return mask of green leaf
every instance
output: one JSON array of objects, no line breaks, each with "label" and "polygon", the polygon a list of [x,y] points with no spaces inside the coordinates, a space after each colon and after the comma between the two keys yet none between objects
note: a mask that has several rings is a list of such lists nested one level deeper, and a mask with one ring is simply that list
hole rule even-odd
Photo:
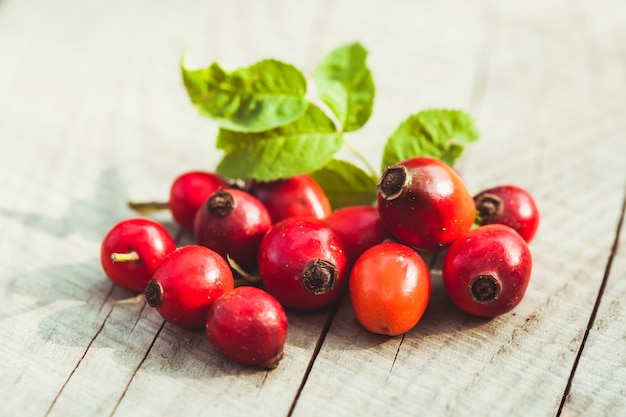
[{"label": "green leaf", "polygon": [[366,63],[367,51],[359,42],[337,48],[330,53],[317,68],[313,74],[319,96],[322,100],[333,112],[341,124],[343,131],[348,132],[358,130],[367,122],[372,113],[375,90],[372,74]]},{"label": "green leaf", "polygon": [[189,98],[200,114],[216,122],[219,126],[230,130],[246,132],[254,132],[268,130],[292,122],[302,115],[307,108],[306,91],[306,80],[302,73],[292,65],[275,60],[268,59],[230,73],[225,72],[216,62],[206,68],[192,70],[187,68],[181,63],[182,76]]},{"label": "green leaf", "polygon": [[408,158],[419,156],[426,156],[438,158],[452,167],[456,160],[462,153],[464,146],[478,140],[479,133],[472,118],[469,114],[459,110],[448,110],[430,109],[413,114],[403,121],[397,129],[387,141],[383,152],[382,169]]},{"label": "green leaf", "polygon": [[333,209],[354,205],[371,205],[376,201],[377,195],[377,179],[368,174],[358,167],[346,161],[335,159],[331,159],[324,167],[310,174],[320,185],[325,192],[329,199]]},{"label": "green leaf", "polygon": [[342,137],[326,114],[315,105],[310,104],[303,116],[291,123],[268,131],[251,133],[237,132],[223,129],[219,131],[216,143],[217,148],[223,150],[225,154],[217,167],[217,171],[228,178],[237,179],[254,179],[264,181],[269,181],[281,178],[286,178],[303,173],[309,173],[325,165],[342,146]]}]

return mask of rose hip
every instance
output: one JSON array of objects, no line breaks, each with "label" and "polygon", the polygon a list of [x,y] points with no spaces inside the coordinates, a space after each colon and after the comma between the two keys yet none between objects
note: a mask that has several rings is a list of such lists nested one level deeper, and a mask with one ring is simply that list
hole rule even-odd
[{"label": "rose hip", "polygon": [[169,201],[165,202],[129,202],[128,204],[131,209],[141,213],[147,213],[158,210],[169,209],[174,220],[182,227],[189,230],[193,228],[196,213],[200,206],[205,202],[209,195],[221,188],[225,188],[229,186],[229,181],[216,173],[201,171],[190,171],[182,174],[175,178],[170,188]]},{"label": "rose hip", "polygon": [[288,218],[274,225],[267,233],[261,243],[258,259],[259,271],[264,288],[277,299],[283,306],[299,310],[316,310],[328,305],[340,295],[347,283],[349,271],[349,261],[343,242],[323,220],[308,218]]},{"label": "rose hip", "polygon": [[349,292],[352,306],[358,321],[368,330],[374,333],[395,336],[406,332],[413,328],[420,320],[427,306],[430,296],[431,284],[429,270],[422,258],[415,250],[403,244],[392,242],[387,242],[372,246],[359,257],[352,268],[349,281]]},{"label": "rose hip", "polygon": [[344,243],[350,259],[352,263],[366,250],[390,237],[390,234],[384,225],[378,211],[377,207],[365,205],[343,207],[336,210],[325,220]]},{"label": "rose hip", "polygon": [[217,191],[211,195],[197,213],[194,228],[196,242],[217,252],[225,258],[230,257],[236,264],[247,272],[253,272],[256,268],[257,255],[261,240],[272,224],[268,211],[260,201],[250,194],[244,191],[236,189],[225,189]]},{"label": "rose hip", "polygon": [[234,361],[239,363],[258,366],[262,368],[271,369],[276,367],[283,356],[283,352],[288,326],[286,314],[279,302],[272,296],[261,289],[250,286],[241,286],[224,294],[213,303],[208,313],[205,329],[209,341],[217,352]]},{"label": "rose hip", "polygon": [[215,251],[199,245],[187,245],[179,248],[167,256],[155,272],[144,292],[146,299],[150,306],[154,307],[165,320],[179,327],[195,329],[204,327],[208,311],[212,303],[224,293],[234,288],[234,280],[231,269],[225,260]]},{"label": "rose hip", "polygon": [[536,203],[529,191],[521,187],[513,185],[501,185],[484,190],[477,194],[474,198],[480,221],[479,225],[496,224],[503,224],[511,227],[517,231],[529,244],[534,237],[538,228],[540,215]]},{"label": "rose hip", "polygon": [[387,229],[401,242],[419,249],[430,251],[443,249],[460,236],[469,231],[474,222],[476,213],[474,200],[459,176],[454,170],[438,159],[425,157],[411,158],[389,167],[383,172],[378,187],[378,206],[380,215]]},{"label": "rose hip", "polygon": [[196,213],[209,196],[216,191],[229,186],[228,180],[215,173],[200,171],[190,171],[177,177],[172,184],[170,191],[169,206],[173,217],[175,221],[185,228],[191,230],[194,224]]},{"label": "rose hip", "polygon": [[312,177],[306,174],[303,174],[286,179],[283,179],[269,182],[252,182],[249,188],[249,192],[259,199],[267,208],[272,218],[272,222],[275,223],[286,218],[293,217],[313,217],[322,219],[328,216],[331,212],[331,207],[328,199],[324,191]]},{"label": "rose hip", "polygon": [[121,287],[134,292],[140,292],[144,290],[155,271],[167,255],[176,249],[176,244],[167,230],[159,223],[151,219],[140,217],[135,217],[122,220],[113,226],[104,237],[101,245],[100,258],[102,267],[107,277]]},{"label": "rose hip", "polygon": [[453,303],[463,310],[474,315],[492,317],[506,313],[516,307],[522,300],[530,280],[532,265],[531,253],[525,240],[513,229],[506,225],[495,224],[477,227],[452,243],[444,256],[442,267],[442,276],[444,285]]}]

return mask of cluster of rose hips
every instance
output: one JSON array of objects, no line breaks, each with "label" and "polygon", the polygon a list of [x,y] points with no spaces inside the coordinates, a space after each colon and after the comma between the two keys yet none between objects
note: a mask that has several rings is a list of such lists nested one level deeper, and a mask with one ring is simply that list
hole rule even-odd
[{"label": "cluster of rose hips", "polygon": [[528,245],[538,227],[538,210],[528,191],[512,185],[490,188],[472,197],[456,171],[437,159],[417,156],[389,167],[380,176],[377,204],[348,206],[332,211],[326,194],[308,174],[270,182],[249,181],[237,184],[211,172],[187,172],[174,180],[167,205],[176,223],[193,232],[195,243],[178,247],[162,224],[143,216],[128,218],[115,225],[104,237],[101,248],[101,264],[108,278],[123,288],[144,294],[147,301],[166,321],[186,329],[204,329],[212,346],[226,357],[240,363],[272,368],[281,360],[288,327],[285,308],[304,311],[318,310],[329,305],[347,289],[357,320],[370,332],[396,336],[413,328],[422,316],[430,298],[431,277],[421,253],[443,251],[442,279],[453,303],[470,314],[492,317],[510,311],[522,300],[531,274],[531,258]]}]

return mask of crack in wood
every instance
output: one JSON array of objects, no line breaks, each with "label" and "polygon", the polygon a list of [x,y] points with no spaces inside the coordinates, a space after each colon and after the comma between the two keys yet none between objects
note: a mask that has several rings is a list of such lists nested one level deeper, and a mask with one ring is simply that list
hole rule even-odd
[{"label": "crack in wood", "polygon": [[160,326],[156,333],[142,358],[138,364],[133,371],[120,396],[116,402],[109,416],[110,417],[114,416],[118,408],[126,394],[131,384],[139,370],[143,365],[156,342],[165,324],[163,320]]},{"label": "crack in wood", "polygon": [[585,348],[588,336],[595,323],[596,318],[610,274],[613,262],[618,250],[620,236],[626,210],[626,193],[622,202],[622,207],[610,253],[608,257],[604,273],[596,298],[595,302],[588,321],[573,364],[556,412],[553,416],[560,417],[563,411],[568,398],[577,369],[583,352]]},{"label": "crack in wood", "polygon": [[[67,386],[80,365],[86,356],[90,349],[93,344],[104,328],[105,325],[113,310],[113,306],[111,306],[106,316],[96,332],[90,340],[82,354],[66,379],[60,389],[55,396],[45,413],[44,416],[45,417],[49,416],[58,400],[61,396]],[[100,312],[102,308],[106,303],[108,299],[111,295],[113,291],[110,291],[104,301],[99,311]]]},{"label": "crack in wood", "polygon": [[291,417],[294,411],[301,394],[306,384],[310,374],[327,336],[339,309],[343,296],[334,302],[325,323],[304,373],[300,384],[297,390],[287,415],[287,417]]},{"label": "crack in wood", "polygon": [[[163,320],[142,358],[134,369],[123,390],[120,396],[116,402],[109,416],[110,417],[114,416],[125,396],[131,384],[138,372],[146,361],[160,334],[165,325],[166,321]],[[185,236],[185,229],[178,227],[174,233],[174,240],[178,246]],[[138,323],[147,304],[145,300],[144,303],[132,328],[131,333],[135,328]]]},{"label": "crack in wood", "polygon": [[[116,286],[115,284],[112,284],[108,292],[100,306],[96,314],[97,316],[101,313],[103,308],[105,307],[107,301],[108,301],[112,294]],[[107,318],[110,313],[112,309],[111,307],[111,309],[107,315]]]},{"label": "crack in wood", "polygon": [[137,315],[136,319],[134,322],[132,327],[131,328],[130,333],[131,335],[134,331],[140,320],[147,305],[148,305],[146,301],[144,300],[141,308]]},{"label": "crack in wood", "polygon": [[[430,258],[427,263],[428,265],[428,270],[432,276],[433,271],[437,269],[442,261],[442,254],[438,252],[433,252],[435,253],[429,254]],[[402,347],[407,333],[406,332],[402,335],[396,350],[392,363],[388,372],[386,380],[388,381],[393,371],[399,355],[400,351]],[[425,255],[421,254],[419,255],[423,257]]]},{"label": "crack in wood", "polygon": [[387,380],[389,380],[394,368],[400,351],[402,346],[405,339],[406,333],[404,333],[401,338],[396,350],[393,360],[387,375]]}]

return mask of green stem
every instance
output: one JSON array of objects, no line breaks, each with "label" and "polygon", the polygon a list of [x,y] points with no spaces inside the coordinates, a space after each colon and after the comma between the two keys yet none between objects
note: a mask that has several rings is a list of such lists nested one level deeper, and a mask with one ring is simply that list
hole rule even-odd
[{"label": "green stem", "polygon": [[351,142],[342,135],[342,139],[345,144],[350,150],[365,166],[368,170],[372,176],[377,178],[380,174],[371,166],[367,160]]},{"label": "green stem", "polygon": [[169,209],[169,203],[167,202],[149,201],[151,202],[137,202],[129,201],[127,204],[130,209],[136,212],[144,214],[149,214],[156,211],[165,210]]},{"label": "green stem", "polygon": [[140,260],[138,253],[134,251],[129,251],[131,252],[123,253],[111,253],[110,257],[113,262],[135,262]]},{"label": "green stem", "polygon": [[248,285],[260,285],[261,281],[260,277],[251,274],[246,271],[239,265],[229,256],[227,256],[227,261],[229,265],[237,274],[241,276],[241,278],[235,280],[235,286]]}]

